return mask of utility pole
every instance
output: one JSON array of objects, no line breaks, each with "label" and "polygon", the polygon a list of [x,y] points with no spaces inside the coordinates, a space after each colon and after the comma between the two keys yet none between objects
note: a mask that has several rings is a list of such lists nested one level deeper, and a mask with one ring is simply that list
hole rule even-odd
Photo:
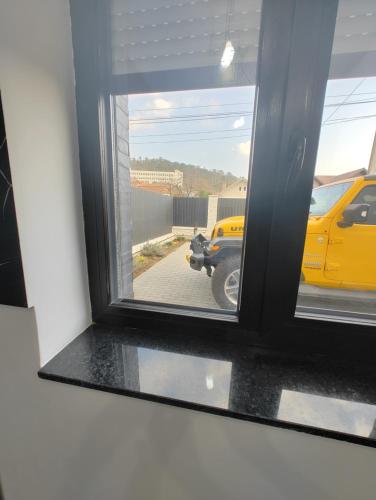
[{"label": "utility pole", "polygon": [[368,174],[376,174],[376,130],[375,132],[374,139],[372,148],[370,158],[368,169]]}]

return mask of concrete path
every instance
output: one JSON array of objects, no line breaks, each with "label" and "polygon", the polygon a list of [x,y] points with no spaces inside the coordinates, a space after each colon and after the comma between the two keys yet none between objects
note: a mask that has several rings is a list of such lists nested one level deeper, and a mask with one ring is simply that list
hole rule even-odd
[{"label": "concrete path", "polygon": [[185,255],[190,254],[189,243],[187,242],[136,278],[133,285],[135,299],[171,304],[218,309],[218,307],[212,295],[211,288],[211,278],[207,277],[205,269],[200,272],[192,270],[185,258]]}]

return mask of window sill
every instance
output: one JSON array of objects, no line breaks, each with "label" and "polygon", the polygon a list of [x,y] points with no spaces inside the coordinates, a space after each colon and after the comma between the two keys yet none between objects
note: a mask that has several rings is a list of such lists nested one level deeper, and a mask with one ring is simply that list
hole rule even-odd
[{"label": "window sill", "polygon": [[284,354],[253,348],[238,348],[234,345],[220,344],[214,346],[196,338],[182,340],[146,331],[93,325],[72,342],[39,371],[40,378],[76,385],[220,415],[266,424],[369,446],[376,447],[376,371],[373,367],[365,368],[358,363],[341,363],[321,357],[298,359]]}]

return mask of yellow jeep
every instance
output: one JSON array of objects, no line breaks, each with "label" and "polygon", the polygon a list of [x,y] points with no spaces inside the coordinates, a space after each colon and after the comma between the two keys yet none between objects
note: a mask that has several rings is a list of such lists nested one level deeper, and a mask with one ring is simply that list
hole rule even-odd
[{"label": "yellow jeep", "polygon": [[[309,214],[303,259],[301,279],[307,284],[325,287],[370,290],[376,290],[376,175],[368,175],[329,184],[313,189]],[[219,306],[225,309],[233,309],[237,306],[240,272],[240,263],[244,225],[244,216],[236,216],[217,221],[209,241],[200,234],[192,239],[191,244],[190,266],[197,271],[206,268],[208,276],[212,276],[212,289],[214,297]]]}]

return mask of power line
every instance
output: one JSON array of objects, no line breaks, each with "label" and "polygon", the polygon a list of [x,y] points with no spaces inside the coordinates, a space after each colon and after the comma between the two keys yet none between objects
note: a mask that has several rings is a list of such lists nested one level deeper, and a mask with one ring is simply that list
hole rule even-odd
[{"label": "power line", "polygon": [[159,141],[137,142],[132,142],[131,145],[139,145],[160,144],[164,144],[192,142],[211,141],[236,138],[246,137],[250,139],[250,134],[245,134],[241,135],[238,135],[222,137],[217,137],[213,138],[213,137],[208,138],[190,139],[185,140]]},{"label": "power line", "polygon": [[345,123],[359,120],[363,119],[374,118],[376,117],[376,114],[371,114],[369,115],[364,115],[355,117],[341,118],[323,122],[322,125],[323,126],[328,125],[341,123]]},{"label": "power line", "polygon": [[[165,109],[167,110],[191,109],[200,108],[219,107],[226,106],[251,105],[251,102],[239,102],[237,103],[233,103],[213,104],[203,105],[187,106],[183,106],[171,107]],[[161,108],[146,108],[142,109],[137,109],[131,110],[132,114],[134,112],[144,112],[161,111]]]},{"label": "power line", "polygon": [[336,113],[340,108],[340,107],[346,103],[349,97],[362,85],[365,80],[365,78],[363,78],[354,88],[343,101],[343,102],[339,104],[333,112],[327,117],[323,123],[324,124],[328,122]]},{"label": "power line", "polygon": [[130,122],[149,121],[163,120],[167,120],[179,118],[192,118],[197,117],[204,118],[208,117],[225,116],[242,115],[252,113],[252,112],[247,110],[245,111],[237,111],[225,112],[205,114],[190,114],[186,115],[168,116],[163,116],[147,118],[140,118],[130,119]]},{"label": "power line", "polygon": [[[170,133],[158,134],[132,135],[131,138],[135,138],[156,137],[172,136],[181,135],[186,135],[214,133],[230,132],[234,132],[234,131],[233,127],[232,129],[226,129],[214,130],[204,131],[182,132]],[[235,129],[238,131],[253,130],[250,128],[238,128],[240,129]]]},{"label": "power line", "polygon": [[[364,95],[374,95],[376,94],[376,90],[372,92],[366,92],[352,93],[353,96]],[[337,95],[332,95],[326,96],[326,98],[343,97],[345,97],[349,95],[350,94],[335,94]]]},{"label": "power line", "polygon": [[339,103],[333,103],[324,105],[324,108],[330,107],[334,107],[339,105],[340,107],[345,106],[361,104],[375,103],[376,101],[376,99],[370,99],[368,100],[354,101]]},{"label": "power line", "polygon": [[[351,102],[347,102],[347,98],[356,95],[374,94],[369,92],[355,94],[355,90],[363,83],[364,78],[353,90],[350,94],[345,94],[346,98],[342,103],[334,103],[325,105],[324,107],[335,107],[336,109],[323,121],[322,126],[339,123],[343,123],[375,117],[376,115],[366,115],[355,117],[342,118],[334,120],[329,119],[343,106],[374,103],[376,99],[371,99]],[[179,117],[161,117],[164,123],[173,123],[183,121],[191,121],[217,119],[240,116],[249,116],[254,114],[251,112],[232,112],[230,113],[223,113],[200,115],[183,115]],[[230,132],[234,129],[225,129],[221,130],[200,131],[186,132],[182,132],[158,134],[139,135],[131,136],[133,138],[161,137],[183,135],[192,135],[212,133]],[[179,141],[159,141],[136,143],[132,144],[143,144],[179,142],[194,142],[204,140],[217,140],[221,138],[189,139]],[[142,124],[147,122],[151,124],[160,123],[155,117],[150,119],[134,120],[129,120],[133,123]],[[222,138],[234,138],[243,136],[230,136]],[[241,129],[242,130],[251,130],[251,128]],[[214,106],[208,105],[204,107]],[[231,105],[230,103],[225,105]]]},{"label": "power line", "polygon": [[[164,144],[178,143],[193,142],[197,142],[214,140],[214,141],[218,140],[247,137],[250,138],[250,134],[232,135],[233,136],[203,138],[195,139],[191,139],[158,141],[136,142],[132,142],[132,145]],[[331,120],[327,122],[323,122],[322,126],[349,122],[358,120],[363,119],[375,118],[376,114],[372,114],[370,115],[365,115],[356,117],[342,118]],[[232,131],[232,129],[228,129],[230,130],[210,131],[208,132],[223,132]],[[207,132],[192,132],[195,133],[209,133]],[[176,135],[185,134],[187,133],[177,133]],[[160,136],[164,134],[157,134],[154,136]],[[252,130],[250,129],[240,129],[243,130]],[[167,135],[173,135],[175,134],[166,134]]]},{"label": "power line", "polygon": [[[202,105],[180,106],[166,108],[166,110],[192,109],[229,106],[234,106],[243,105],[247,106],[253,103],[249,102],[222,103]],[[142,108],[138,109],[134,109],[130,110],[131,113],[138,112],[148,112],[161,111],[161,108]],[[376,90],[372,92],[363,92],[355,93],[351,94],[352,96],[367,95],[376,95]],[[350,94],[333,94],[335,95],[329,95],[325,98],[336,98],[345,97]]]},{"label": "power line", "polygon": [[[181,121],[192,121],[212,119],[221,119],[233,117],[250,116],[254,114],[253,112],[239,111],[239,112],[204,114],[197,114],[166,117],[141,118],[139,119],[131,119],[130,123],[138,125],[139,124],[173,123]],[[336,108],[325,121],[327,121],[343,106],[366,104],[376,103],[376,99],[370,99],[368,100],[345,102],[346,100],[340,103],[333,103],[324,105],[324,108],[332,107]]]},{"label": "power line", "polygon": [[137,120],[130,120],[130,123],[135,124],[143,124],[166,123],[170,123],[182,121],[210,120],[211,119],[222,119],[232,117],[250,116],[253,115],[253,112],[240,112],[236,113],[231,113],[200,115],[183,115],[180,117],[168,117],[157,119],[154,118]]},{"label": "power line", "polygon": [[[180,135],[203,134],[211,134],[217,132],[232,132],[234,129],[225,129],[221,130],[207,130],[192,132],[175,132],[160,134],[149,134],[133,135],[130,137],[162,137],[172,135]],[[353,102],[347,102],[340,105],[342,106],[347,106],[359,104],[365,104],[376,103],[376,99],[370,99],[372,100]],[[328,107],[338,106],[338,104],[329,104]],[[322,123],[324,124],[332,120],[326,120]],[[178,121],[191,121],[183,119]],[[213,119],[207,117],[210,115],[205,115],[208,116],[204,119]],[[216,115],[216,118],[221,118],[221,117]],[[241,129],[244,130],[252,130],[250,129]]]}]

